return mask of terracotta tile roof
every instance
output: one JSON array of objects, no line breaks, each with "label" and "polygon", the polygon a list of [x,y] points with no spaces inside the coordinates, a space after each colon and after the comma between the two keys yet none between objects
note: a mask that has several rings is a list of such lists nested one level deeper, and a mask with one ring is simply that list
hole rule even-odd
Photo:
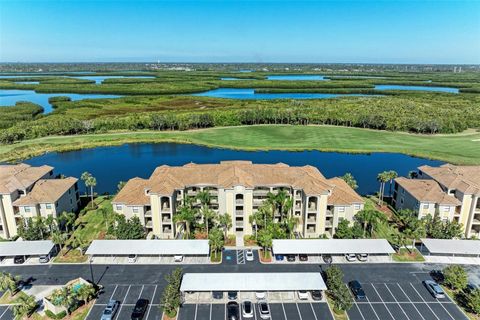
[{"label": "terracotta tile roof", "polygon": [[42,203],[53,203],[59,200],[78,180],[77,178],[70,177],[62,179],[42,179],[37,181],[31,191],[27,195],[16,200],[13,204],[15,206],[34,205]]},{"label": "terracotta tile roof", "polygon": [[10,194],[16,190],[20,190],[25,189],[29,187],[42,177],[49,172],[54,168],[46,165],[38,167],[33,167],[27,164],[23,164],[11,165],[0,165],[0,194]]},{"label": "terracotta tile roof", "polygon": [[457,166],[449,164],[445,164],[439,167],[421,166],[419,169],[449,189],[457,189],[466,194],[480,194],[480,166]]},{"label": "terracotta tile roof", "polygon": [[147,184],[148,180],[142,179],[137,177],[137,178],[130,179],[117,195],[115,197],[112,201],[112,203],[119,203],[129,205],[149,205],[150,203],[149,197],[145,193],[145,189],[147,188]]},{"label": "terracotta tile roof", "polygon": [[430,202],[438,204],[451,205],[461,205],[461,202],[454,197],[449,195],[443,191],[439,184],[435,180],[429,179],[411,179],[400,177],[395,179],[396,184],[397,183],[410,194],[419,201],[426,202]]},{"label": "terracotta tile roof", "polygon": [[365,203],[364,199],[359,195],[341,178],[336,177],[328,180],[334,187],[331,196],[328,197],[328,205],[349,205],[353,203]]},{"label": "terracotta tile roof", "polygon": [[171,195],[175,189],[182,189],[188,186],[205,185],[209,185],[224,188],[229,188],[239,185],[249,188],[253,188],[259,186],[291,186],[297,189],[303,189],[306,194],[312,195],[327,194],[332,187],[327,180],[316,168],[311,166],[295,167],[291,167],[283,163],[273,164],[254,164],[249,161],[224,161],[219,164],[195,164],[191,163],[181,167],[162,166],[157,168],[149,179],[149,185],[152,193],[166,195]]}]

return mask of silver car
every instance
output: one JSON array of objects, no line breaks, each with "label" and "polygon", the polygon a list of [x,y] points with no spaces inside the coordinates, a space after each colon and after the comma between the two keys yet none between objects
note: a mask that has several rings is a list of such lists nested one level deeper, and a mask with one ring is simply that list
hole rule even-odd
[{"label": "silver car", "polygon": [[434,297],[438,299],[439,298],[445,298],[445,293],[441,286],[434,281],[432,280],[424,280],[423,283],[427,289],[432,295]]},{"label": "silver car", "polygon": [[116,313],[118,309],[119,303],[118,301],[114,300],[110,300],[104,310],[101,317],[101,320],[110,320],[114,319]]}]

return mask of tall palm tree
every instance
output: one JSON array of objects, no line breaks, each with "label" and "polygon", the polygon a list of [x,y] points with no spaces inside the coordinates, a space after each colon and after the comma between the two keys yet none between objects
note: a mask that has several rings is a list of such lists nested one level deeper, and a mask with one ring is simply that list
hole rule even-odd
[{"label": "tall palm tree", "polygon": [[194,224],[195,220],[195,210],[193,210],[191,206],[185,204],[181,206],[180,206],[176,212],[173,217],[173,221],[178,224],[179,223],[183,223],[185,226],[185,231],[188,236],[190,236],[190,229],[193,224]]},{"label": "tall palm tree", "polygon": [[[63,222],[65,226],[67,232],[72,231],[73,231],[73,226],[75,222],[76,218],[76,217],[75,213],[71,212],[66,213],[65,211],[60,215],[59,220]],[[71,228],[71,229],[69,228],[70,226]]]},{"label": "tall palm tree", "polygon": [[60,303],[62,306],[66,308],[67,314],[71,314],[71,309],[76,302],[76,299],[71,289],[67,287],[65,287],[59,290],[61,290],[61,297]]},{"label": "tall palm tree", "polygon": [[[271,192],[268,192],[267,194],[267,198],[265,201],[266,205],[270,206],[272,214],[272,221],[274,221],[275,217],[275,213],[277,210],[277,195]],[[266,226],[266,223],[265,224]]]},{"label": "tall palm tree", "polygon": [[394,179],[398,177],[398,173],[396,171],[392,170],[389,170],[387,176],[388,174],[389,182],[389,196],[393,195],[392,194],[392,183]]},{"label": "tall palm tree", "polygon": [[229,229],[233,226],[232,219],[232,218],[228,213],[224,213],[224,214],[219,216],[219,226],[223,228],[224,232],[224,238],[227,239],[227,233]]},{"label": "tall palm tree", "polygon": [[358,188],[358,185],[356,180],[352,174],[351,173],[347,173],[341,177],[340,178],[346,182],[353,190],[354,188],[354,190]]},{"label": "tall palm tree", "polygon": [[21,279],[17,276],[13,276],[12,274],[4,272],[0,272],[0,290],[3,291],[7,291],[7,289],[10,293],[10,296],[14,296],[18,289],[18,281]]},{"label": "tall palm tree", "polygon": [[48,215],[45,220],[45,224],[48,226],[50,234],[54,233],[53,232],[55,221],[55,217],[54,219],[53,215]]},{"label": "tall palm tree", "polygon": [[211,199],[210,193],[206,190],[197,192],[196,199],[200,201],[201,205],[203,206],[207,205],[208,206],[210,205]]},{"label": "tall palm tree", "polygon": [[385,185],[386,182],[390,180],[388,171],[383,171],[377,175],[377,181],[381,182],[380,183],[379,198],[379,204],[383,203],[383,197]]},{"label": "tall palm tree", "polygon": [[62,232],[57,230],[53,233],[52,234],[51,239],[52,237],[52,242],[60,247],[60,252],[63,248],[63,244],[64,245],[67,239],[67,234],[63,233]]},{"label": "tall palm tree", "polygon": [[12,310],[15,317],[16,318],[21,318],[26,316],[28,317],[34,312],[38,305],[34,297],[34,296],[27,295],[23,295],[18,298],[17,303],[13,306]]},{"label": "tall palm tree", "polygon": [[203,218],[206,229],[207,237],[209,233],[209,224],[211,220],[215,218],[215,212],[208,207],[207,205],[203,205],[200,210],[200,213]]}]

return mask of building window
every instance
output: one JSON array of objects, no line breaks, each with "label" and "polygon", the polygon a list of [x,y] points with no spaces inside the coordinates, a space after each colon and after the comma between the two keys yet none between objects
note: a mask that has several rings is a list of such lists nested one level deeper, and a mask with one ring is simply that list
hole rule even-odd
[{"label": "building window", "polygon": [[51,204],[46,204],[46,209],[51,209],[52,208]]},{"label": "building window", "polygon": [[24,210],[25,208],[25,212],[31,212],[31,208],[29,207],[25,207]]},{"label": "building window", "polygon": [[355,210],[360,210],[360,206],[361,208],[360,204],[355,204],[354,207]]},{"label": "building window", "polygon": [[70,190],[69,188],[68,193],[71,194],[71,189]]},{"label": "building window", "polygon": [[340,212],[344,212],[345,211],[345,207],[338,207],[338,211]]},{"label": "building window", "polygon": [[55,202],[55,207],[58,207],[58,202],[59,201]]},{"label": "building window", "polygon": [[133,207],[133,213],[138,213],[139,212],[139,208],[137,207]]},{"label": "building window", "polygon": [[400,200],[400,203],[403,204],[404,202],[403,196]]},{"label": "building window", "polygon": [[401,192],[403,196],[405,193],[405,189],[402,188]]},{"label": "building window", "polygon": [[450,207],[449,206],[445,206],[443,209],[444,212],[449,212],[450,211]]},{"label": "building window", "polygon": [[116,209],[117,211],[121,211],[122,209],[122,205],[116,205]]},{"label": "building window", "polygon": [[423,209],[428,209],[429,208],[429,204],[423,204]]}]

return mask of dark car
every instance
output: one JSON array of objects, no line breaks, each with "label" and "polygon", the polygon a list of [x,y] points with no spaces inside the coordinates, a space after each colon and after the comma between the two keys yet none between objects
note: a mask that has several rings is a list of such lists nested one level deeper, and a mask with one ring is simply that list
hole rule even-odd
[{"label": "dark car", "polygon": [[278,254],[276,254],[275,257],[276,261],[283,261],[284,259],[284,255]]},{"label": "dark car", "polygon": [[136,303],[131,316],[131,320],[142,320],[144,316],[149,304],[149,300],[145,299],[138,299]]},{"label": "dark car", "polygon": [[230,291],[226,294],[228,295],[228,299],[231,300],[236,300],[238,295],[239,294],[235,291]]},{"label": "dark car", "polygon": [[223,292],[219,291],[213,291],[212,294],[213,299],[223,299]]},{"label": "dark car", "polygon": [[287,261],[290,262],[295,262],[296,260],[296,259],[295,255],[287,255],[286,258],[287,256]]},{"label": "dark car", "polygon": [[328,264],[332,264],[333,260],[332,255],[328,254],[324,254],[323,256],[322,254],[322,258],[324,262],[324,263]]},{"label": "dark car", "polygon": [[25,261],[25,257],[23,256],[15,256],[14,259],[14,264],[23,264]]},{"label": "dark car", "polygon": [[232,301],[227,303],[227,320],[239,320],[240,318],[239,310],[239,306],[237,302]]},{"label": "dark car", "polygon": [[308,255],[304,254],[300,254],[299,256],[299,260],[304,262],[307,261],[308,261]]},{"label": "dark car", "polygon": [[357,280],[354,280],[349,282],[349,287],[355,298],[355,299],[360,300],[366,299],[366,296],[364,291],[361,285]]},{"label": "dark car", "polygon": [[432,270],[431,272],[430,270],[430,275],[433,280],[438,283],[443,283],[444,281],[444,275],[442,271],[440,270]]},{"label": "dark car", "polygon": [[318,301],[322,300],[322,292],[319,290],[315,290],[311,291],[311,296],[313,300]]}]

